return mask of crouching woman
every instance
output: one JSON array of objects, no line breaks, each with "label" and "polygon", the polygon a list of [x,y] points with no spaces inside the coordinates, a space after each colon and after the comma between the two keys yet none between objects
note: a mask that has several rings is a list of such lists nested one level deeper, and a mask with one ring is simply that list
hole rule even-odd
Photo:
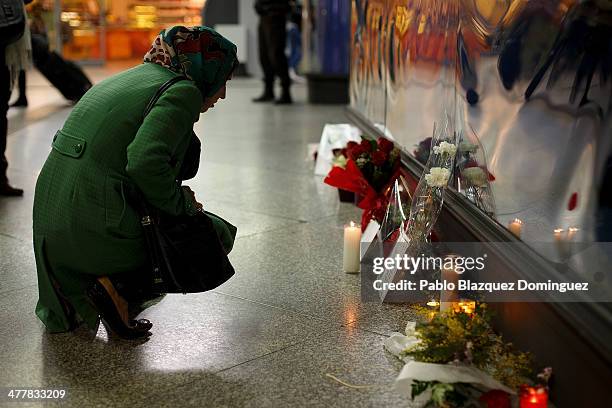
[{"label": "crouching woman", "polygon": [[[192,130],[195,122],[220,99],[225,99],[226,85],[237,63],[236,46],[210,28],[177,26],[162,31],[145,57],[143,64],[111,77],[92,87],[76,105],[62,128],[54,137],[52,149],[37,180],[33,216],[34,247],[38,277],[39,297],[36,313],[50,332],[70,331],[82,323],[95,330],[101,320],[110,331],[124,338],[138,338],[150,335],[151,323],[145,319],[135,320],[132,312],[160,294],[153,284],[151,251],[142,222],[142,215],[133,203],[135,191],[143,204],[169,223],[176,221],[188,226],[185,231],[198,229],[196,236],[215,235],[203,240],[202,245],[216,241],[222,249],[221,260],[211,260],[214,265],[229,264],[226,255],[232,247],[236,229],[224,220],[203,211],[191,188],[181,185],[181,181],[194,175],[199,161],[199,144]],[[201,270],[204,275],[218,274],[217,285],[233,274],[231,266],[222,270]],[[191,242],[192,251],[200,242]]]}]

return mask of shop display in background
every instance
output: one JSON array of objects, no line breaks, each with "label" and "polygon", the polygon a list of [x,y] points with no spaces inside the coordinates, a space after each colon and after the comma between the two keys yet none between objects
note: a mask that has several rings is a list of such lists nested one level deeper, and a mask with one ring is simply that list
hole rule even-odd
[{"label": "shop display in background", "polygon": [[133,28],[144,28],[148,29],[169,27],[175,25],[184,25],[189,26],[201,24],[201,12],[206,0],[122,0],[129,4],[128,25]]},{"label": "shop display in background", "polygon": [[201,12],[206,0],[111,0],[109,8],[109,14],[107,18],[107,31],[106,36],[108,60],[129,59],[137,59],[142,57],[149,49],[152,39],[164,28],[175,25],[184,25],[189,26],[201,24]]},{"label": "shop display in background", "polygon": [[57,25],[59,29],[58,46],[63,57],[69,60],[101,62],[104,58],[104,33],[103,10],[99,1],[91,0],[86,1],[80,0],[61,0],[61,7],[59,15],[60,19]]},{"label": "shop display in background", "polygon": [[189,26],[201,24],[201,12],[206,0],[111,0],[106,2],[106,14],[102,2],[95,0],[63,0],[55,3],[59,9],[59,21],[56,25],[61,29],[59,35],[54,34],[54,40],[60,44],[62,53],[65,58],[85,62],[96,62],[101,63],[107,60],[117,60],[140,59],[149,49],[152,39],[164,28],[175,25],[184,25]]}]

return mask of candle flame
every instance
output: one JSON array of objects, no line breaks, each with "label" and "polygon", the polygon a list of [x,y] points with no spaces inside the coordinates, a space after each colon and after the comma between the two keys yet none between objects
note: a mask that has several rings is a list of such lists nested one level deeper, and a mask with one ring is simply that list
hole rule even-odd
[{"label": "candle flame", "polygon": [[356,226],[354,222],[352,221],[350,221],[350,227],[355,227]]},{"label": "candle flame", "polygon": [[561,228],[557,228],[556,230],[555,228],[553,232],[556,234],[558,234],[564,231],[565,230]]},{"label": "candle flame", "polygon": [[523,223],[520,219],[516,218],[513,220],[513,224],[514,223],[522,224]]},{"label": "candle flame", "polygon": [[569,230],[569,232],[575,232],[579,231],[579,228],[575,227],[570,227]]},{"label": "candle flame", "polygon": [[432,307],[436,307],[440,306],[440,303],[438,301],[434,300],[431,300],[427,302],[427,306]]}]

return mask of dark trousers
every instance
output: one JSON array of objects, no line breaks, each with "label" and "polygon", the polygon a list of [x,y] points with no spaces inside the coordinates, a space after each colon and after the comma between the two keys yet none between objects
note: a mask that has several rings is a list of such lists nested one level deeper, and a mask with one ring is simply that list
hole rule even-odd
[{"label": "dark trousers", "polygon": [[26,72],[25,70],[21,70],[18,77],[18,82],[19,98],[22,99],[26,99]]},{"label": "dark trousers", "polygon": [[290,86],[291,81],[289,77],[287,58],[285,54],[286,38],[286,15],[274,15],[272,16],[261,16],[258,30],[260,63],[264,72],[264,80],[267,92],[272,92],[275,77],[279,77],[284,91],[288,90]]},{"label": "dark trousers", "polygon": [[4,47],[0,47],[0,185],[7,183],[7,178],[6,173],[8,165],[5,155],[7,140],[8,125],[7,116],[9,105],[9,101],[11,93],[10,90],[10,73],[8,68],[5,63],[5,52]]}]

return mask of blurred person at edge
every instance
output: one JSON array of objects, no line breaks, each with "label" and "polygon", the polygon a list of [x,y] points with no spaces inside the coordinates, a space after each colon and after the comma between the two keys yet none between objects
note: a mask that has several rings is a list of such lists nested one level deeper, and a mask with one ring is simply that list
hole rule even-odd
[{"label": "blurred person at edge", "polygon": [[[0,37],[0,60],[3,64],[0,68],[0,196],[23,196],[23,190],[12,187],[9,183],[7,175],[8,163],[5,154],[7,142],[8,124],[8,120],[7,115],[9,107],[9,101],[14,83],[20,71],[27,68],[30,63],[31,57],[31,45],[29,29],[28,30],[27,23],[20,35],[14,42],[6,43]],[[24,6],[33,0],[24,0]]]},{"label": "blurred person at edge", "polygon": [[256,0],[254,7],[259,16],[258,37],[259,46],[258,44],[260,62],[264,75],[264,90],[262,95],[252,100],[255,102],[269,102],[275,100],[274,89],[274,83],[275,77],[279,78],[281,82],[282,92],[280,98],[276,100],[276,104],[291,104],[292,102],[290,91],[291,80],[289,74],[289,70],[287,58],[285,52],[287,37],[287,16],[291,9],[291,5],[289,0]]},{"label": "blurred person at edge", "polygon": [[[42,16],[44,11],[41,0],[33,0],[31,4],[27,8],[29,16],[29,26],[33,42],[38,41],[48,42],[47,37],[47,32],[44,20]],[[26,92],[26,70],[22,69],[19,74],[18,81],[18,98],[10,105],[13,107],[24,108],[28,106],[28,102]],[[33,47],[33,53],[37,50]]]},{"label": "blurred person at edge", "polygon": [[[39,299],[35,311],[50,333],[71,331],[83,323],[92,330],[96,330],[101,319],[109,331],[124,338],[141,338],[149,335],[152,323],[144,319],[134,320],[132,310],[142,311],[160,296],[147,290],[152,279],[148,270],[150,259],[138,213],[129,199],[131,191],[138,191],[146,203],[164,214],[183,217],[210,217],[213,229],[227,254],[231,250],[235,236],[223,219],[204,212],[192,189],[177,182],[189,164],[191,146],[196,145],[199,164],[199,142],[193,131],[194,123],[219,100],[226,97],[226,84],[237,65],[237,51],[235,45],[212,29],[200,26],[192,27],[175,26],[161,32],[144,58],[144,63],[106,79],[89,89],[76,105],[61,129],[54,138],[51,151],[37,179],[33,212],[34,249],[38,276]],[[148,114],[142,119],[149,102],[169,80],[179,80],[163,92]]]}]

